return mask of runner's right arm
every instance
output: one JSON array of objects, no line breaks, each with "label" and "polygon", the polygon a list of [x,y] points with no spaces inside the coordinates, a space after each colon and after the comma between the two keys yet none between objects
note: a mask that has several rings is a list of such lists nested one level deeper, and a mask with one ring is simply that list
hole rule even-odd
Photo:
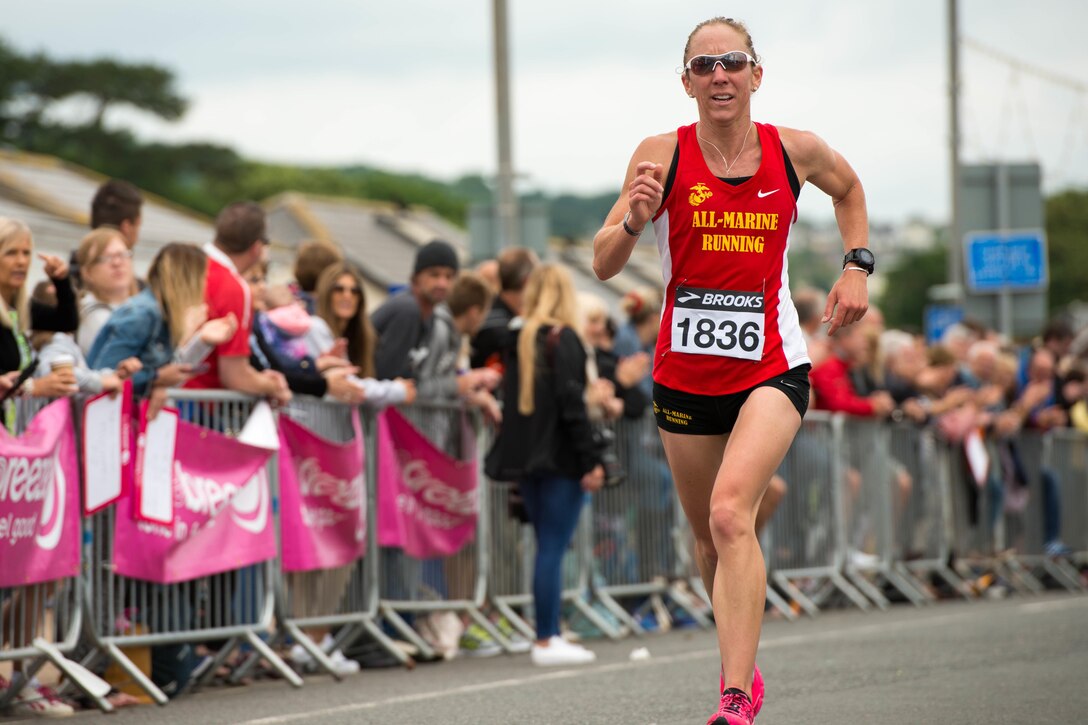
[{"label": "runner's right arm", "polygon": [[637,148],[630,161],[621,194],[606,218],[605,224],[594,237],[594,254],[593,269],[600,280],[610,279],[620,272],[628,260],[638,240],[638,235],[629,234],[623,224],[623,217],[630,211],[628,226],[640,232],[650,221],[662,203],[663,185],[676,143],[676,133],[672,133],[646,138]]}]

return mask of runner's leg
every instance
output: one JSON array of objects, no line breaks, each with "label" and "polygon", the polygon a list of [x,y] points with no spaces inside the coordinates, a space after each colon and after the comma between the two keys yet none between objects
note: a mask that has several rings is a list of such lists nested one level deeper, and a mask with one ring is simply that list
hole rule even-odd
[{"label": "runner's leg", "polygon": [[708,595],[713,595],[717,556],[710,530],[710,501],[715,479],[721,466],[727,439],[726,435],[694,435],[674,433],[659,430],[681,504],[693,532],[695,543],[695,560]]},{"label": "runner's leg", "polygon": [[727,443],[711,496],[709,526],[718,556],[717,571],[712,595],[726,686],[739,688],[750,694],[756,653],[758,647],[765,601],[766,574],[764,561],[755,532],[755,521],[760,500],[771,478],[786,454],[801,423],[799,414],[785,394],[773,387],[761,387],[754,390],[741,408],[737,421]]}]

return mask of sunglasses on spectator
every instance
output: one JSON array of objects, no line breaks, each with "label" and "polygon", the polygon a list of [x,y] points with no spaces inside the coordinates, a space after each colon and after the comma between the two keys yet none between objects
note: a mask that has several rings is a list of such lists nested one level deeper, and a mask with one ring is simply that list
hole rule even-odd
[{"label": "sunglasses on spectator", "polygon": [[106,254],[95,257],[92,261],[93,264],[109,264],[118,261],[123,261],[131,259],[133,256],[133,250],[125,250],[127,251],[108,254]]},{"label": "sunglasses on spectator", "polygon": [[741,70],[749,64],[756,65],[756,59],[742,51],[732,51],[719,55],[700,55],[692,57],[685,66],[685,69],[698,76],[710,75],[714,70],[719,63],[726,72],[736,72]]},{"label": "sunglasses on spectator", "polygon": [[331,289],[334,294],[339,293],[349,293],[355,296],[359,296],[361,293],[360,287],[352,286],[334,285]]}]

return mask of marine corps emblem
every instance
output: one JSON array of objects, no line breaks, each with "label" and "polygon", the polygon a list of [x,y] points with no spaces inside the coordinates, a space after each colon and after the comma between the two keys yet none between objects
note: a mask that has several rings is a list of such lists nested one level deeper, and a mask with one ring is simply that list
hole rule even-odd
[{"label": "marine corps emblem", "polygon": [[689,197],[689,201],[692,206],[698,206],[712,196],[712,193],[708,187],[702,183],[698,183],[691,187],[691,193]]}]

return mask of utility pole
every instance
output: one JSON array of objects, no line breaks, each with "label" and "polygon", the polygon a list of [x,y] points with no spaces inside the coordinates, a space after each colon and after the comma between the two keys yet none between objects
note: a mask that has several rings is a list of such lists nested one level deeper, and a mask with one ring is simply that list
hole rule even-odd
[{"label": "utility pole", "polygon": [[498,169],[496,189],[495,211],[498,248],[520,245],[520,233],[518,202],[514,186],[514,175],[512,151],[508,48],[506,0],[493,0],[494,63],[495,67],[497,134],[498,148]]},{"label": "utility pole", "polygon": [[962,304],[963,298],[963,264],[962,235],[959,216],[959,200],[961,181],[960,149],[959,98],[960,85],[959,72],[959,40],[957,0],[947,0],[948,24],[949,102],[949,123],[951,206],[949,221],[948,282],[955,291],[954,302]]}]

